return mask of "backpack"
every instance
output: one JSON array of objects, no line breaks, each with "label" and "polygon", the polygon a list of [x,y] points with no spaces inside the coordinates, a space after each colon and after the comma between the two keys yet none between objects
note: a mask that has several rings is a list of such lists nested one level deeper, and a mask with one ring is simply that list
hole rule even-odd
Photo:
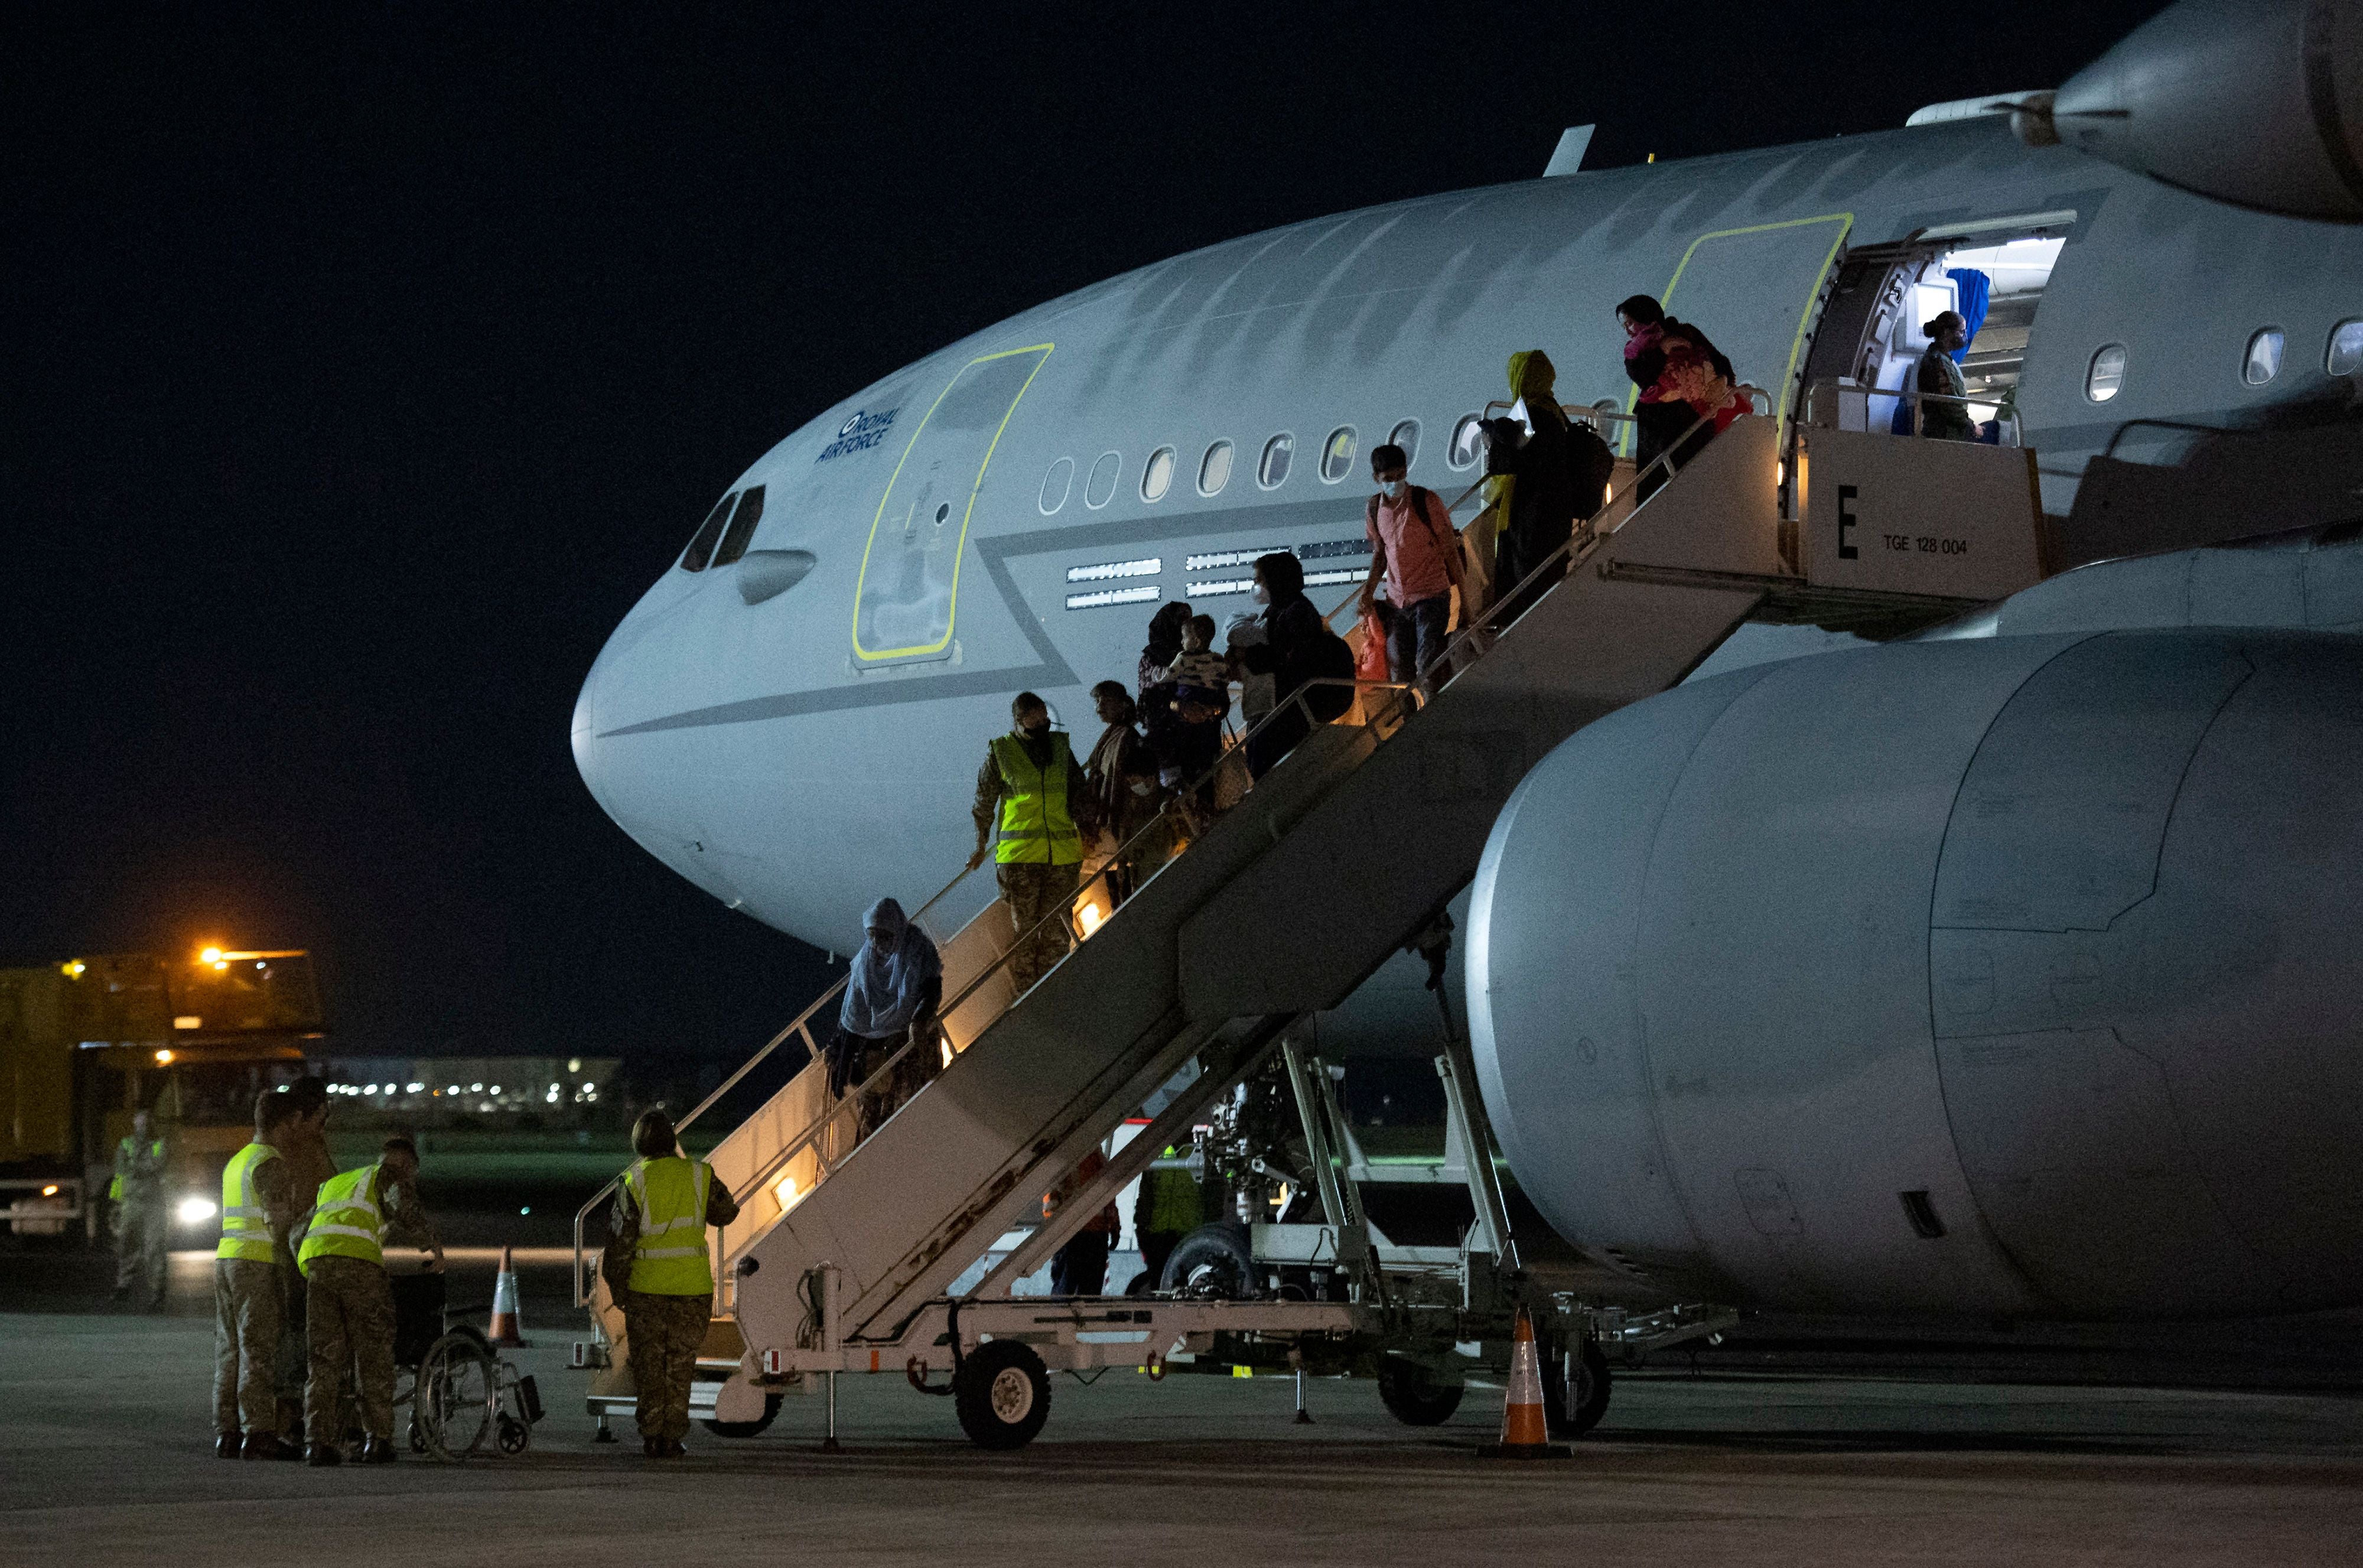
[{"label": "backpack", "polygon": [[1576,520],[1586,521],[1603,509],[1606,489],[1614,477],[1615,460],[1613,450],[1588,423],[1570,423],[1567,450],[1568,478],[1576,499]]},{"label": "backpack", "polygon": [[[1356,678],[1356,663],[1351,646],[1345,639],[1323,625],[1309,647],[1305,672],[1308,679],[1352,681]],[[1306,693],[1305,705],[1316,719],[1327,724],[1344,716],[1352,706],[1356,695],[1350,687],[1324,686]]]},{"label": "backpack", "polygon": [[[1417,484],[1406,484],[1406,494],[1421,519],[1427,524],[1432,538],[1441,550],[1450,551],[1458,549],[1458,532],[1450,528],[1449,513],[1446,512],[1447,532],[1439,534],[1427,503],[1435,499],[1434,493]],[[1368,499],[1366,506],[1366,530],[1375,533],[1377,512],[1381,498],[1374,495]]]}]

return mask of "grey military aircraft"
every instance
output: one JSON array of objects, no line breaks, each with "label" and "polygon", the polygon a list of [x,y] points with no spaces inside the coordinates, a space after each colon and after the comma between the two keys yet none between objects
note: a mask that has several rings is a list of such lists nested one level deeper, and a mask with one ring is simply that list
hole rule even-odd
[{"label": "grey military aircraft", "polygon": [[[1983,308],[1961,367],[1977,419],[2033,456],[2048,582],[1934,629],[1788,606],[1789,628],[1747,627],[1689,683],[1592,724],[1537,766],[1500,819],[1463,913],[1466,997],[1483,1095],[1520,1184],[1564,1236],[1640,1286],[1730,1304],[2113,1317],[2297,1308],[2363,1301],[2363,977],[2349,934],[2363,834],[2351,782],[2363,772],[2363,7],[2324,0],[2184,1],[2068,84],[1934,106],[1903,128],[1681,161],[1584,172],[1575,132],[1539,180],[1392,203],[1215,245],[1049,301],[850,394],[750,464],[614,633],[581,690],[571,740],[584,782],[625,832],[716,899],[820,947],[846,948],[877,894],[924,900],[966,860],[973,765],[1026,687],[1079,723],[1092,682],[1128,674],[1157,606],[1248,611],[1255,556],[1293,550],[1324,609],[1361,581],[1368,449],[1403,446],[1414,482],[1455,497],[1481,474],[1487,406],[1511,402],[1504,356],[1544,348],[1564,399],[1616,435],[1631,398],[1614,306],[1636,293],[1703,327],[1754,388],[1789,476],[1805,432],[1835,419],[1886,430],[1938,310]],[[1414,973],[1391,965],[1328,1021],[1339,1048],[1434,1029]]]}]

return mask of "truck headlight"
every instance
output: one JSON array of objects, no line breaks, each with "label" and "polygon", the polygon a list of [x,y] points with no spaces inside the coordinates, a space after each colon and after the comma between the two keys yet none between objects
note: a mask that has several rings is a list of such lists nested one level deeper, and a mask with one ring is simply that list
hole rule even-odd
[{"label": "truck headlight", "polygon": [[183,1225],[199,1225],[213,1218],[217,1211],[217,1204],[202,1196],[189,1195],[180,1200],[175,1211],[177,1220]]}]

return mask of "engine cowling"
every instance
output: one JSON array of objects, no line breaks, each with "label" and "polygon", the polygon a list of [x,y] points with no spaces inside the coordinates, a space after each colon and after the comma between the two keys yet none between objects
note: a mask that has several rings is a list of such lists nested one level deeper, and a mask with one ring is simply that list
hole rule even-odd
[{"label": "engine cowling", "polygon": [[1681,1296],[1814,1310],[2165,1318],[2306,1308],[2363,1300],[2363,948],[2352,939],[2363,829],[2363,639],[2300,632],[2180,630],[2021,636],[1898,645],[1758,667],[1680,688],[1596,722],[1555,751],[1525,780],[1496,824],[1473,889],[1466,979],[1481,1086],[1517,1179],[1561,1234],[1642,1282]]},{"label": "engine cowling", "polygon": [[2351,0],[2181,0],[2139,28],[2052,95],[2031,95],[2013,120],[2024,139],[2039,145],[2057,141],[2177,186],[2260,211],[2335,221],[2363,221],[2363,6]]}]

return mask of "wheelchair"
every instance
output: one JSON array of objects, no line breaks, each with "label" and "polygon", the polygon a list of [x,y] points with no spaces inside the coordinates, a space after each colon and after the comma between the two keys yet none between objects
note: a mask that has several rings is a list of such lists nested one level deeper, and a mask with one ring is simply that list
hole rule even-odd
[{"label": "wheelchair", "polygon": [[445,1275],[431,1263],[416,1273],[388,1273],[395,1308],[396,1410],[408,1410],[407,1439],[412,1451],[457,1463],[491,1448],[511,1455],[523,1453],[530,1444],[532,1428],[544,1414],[533,1377],[522,1374],[496,1353],[482,1330],[465,1322],[454,1326],[452,1317],[489,1313],[491,1305],[453,1307],[448,1302]]}]

